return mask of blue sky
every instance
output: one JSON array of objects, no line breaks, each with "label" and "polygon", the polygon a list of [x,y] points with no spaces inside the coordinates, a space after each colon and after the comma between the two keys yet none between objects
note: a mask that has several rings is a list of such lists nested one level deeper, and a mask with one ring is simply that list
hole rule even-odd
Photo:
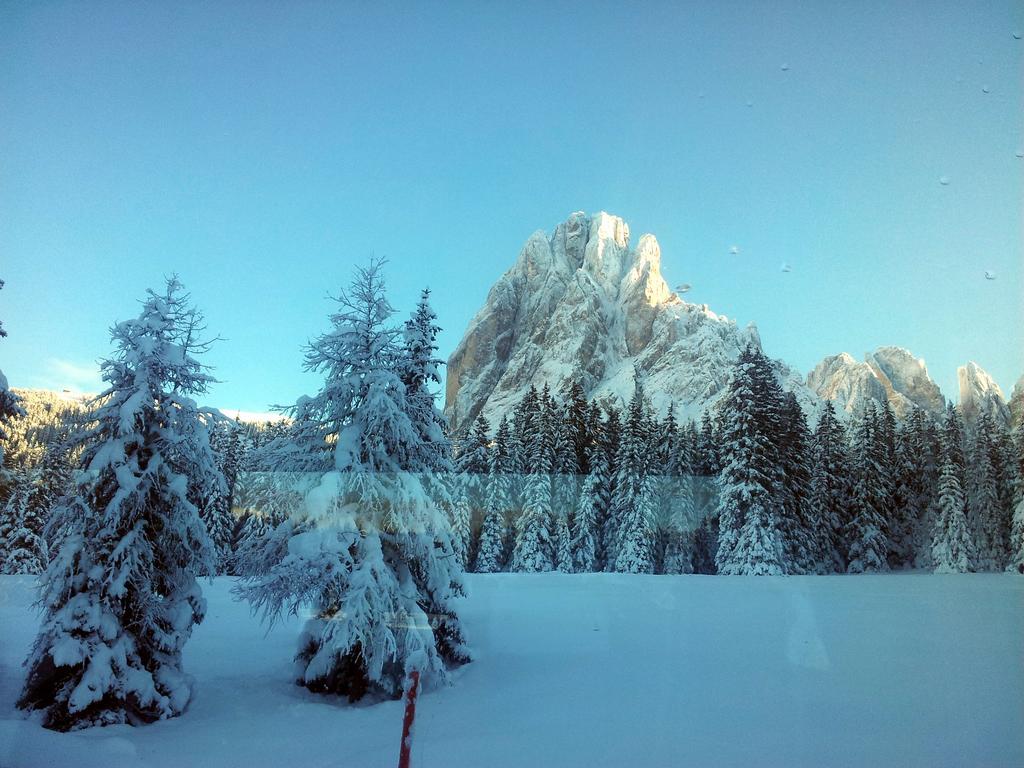
[{"label": "blue sky", "polygon": [[0,365],[14,386],[90,388],[111,322],[134,315],[143,290],[178,271],[222,341],[208,357],[222,381],[209,398],[215,405],[253,411],[291,401],[317,383],[300,370],[302,343],[325,328],[331,294],[371,255],[388,257],[393,304],[407,312],[423,284],[433,287],[447,357],[492,285],[535,229],[550,229],[574,210],[607,210],[626,218],[634,235],[653,231],[661,242],[665,277],[695,286],[689,298],[759,328],[767,351],[806,372],[825,355],[896,343],[923,357],[946,395],[956,394],[955,366],[973,358],[1007,390],[1024,370],[1024,193],[1024,95],[1024,7],[1015,2],[799,3],[224,3],[6,3],[0,6],[0,266],[0,318],[11,335],[0,344]]}]

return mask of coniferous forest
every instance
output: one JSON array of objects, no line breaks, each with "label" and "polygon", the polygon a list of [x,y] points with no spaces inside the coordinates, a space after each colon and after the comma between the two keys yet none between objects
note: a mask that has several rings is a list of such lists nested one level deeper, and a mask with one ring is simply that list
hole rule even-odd
[{"label": "coniferous forest", "polygon": [[112,354],[101,363],[107,390],[83,401],[40,391],[0,390],[0,563],[4,574],[41,574],[42,623],[30,657],[20,707],[44,711],[44,725],[61,731],[114,723],[142,723],[182,713],[193,692],[180,655],[194,625],[204,619],[201,576],[238,575],[235,591],[268,621],[311,607],[296,654],[296,681],[315,692],[396,697],[411,666],[436,685],[470,657],[452,600],[463,593],[462,572],[527,572],[761,575],[863,573],[910,569],[950,572],[1024,570],[1024,429],[1000,430],[984,412],[970,425],[952,405],[938,421],[917,408],[898,421],[889,405],[872,404],[842,420],[827,401],[812,425],[794,395],[783,391],[768,358],[752,343],[733,365],[727,393],[695,423],[655,413],[639,376],[629,403],[590,402],[576,382],[562,392],[533,388],[495,425],[479,415],[464,435],[451,435],[435,403],[437,319],[425,290],[407,321],[397,323],[386,293],[381,261],[360,269],[328,318],[329,328],[306,347],[305,368],[322,378],[322,387],[269,423],[244,423],[195,404],[216,380],[201,358],[211,344],[202,316],[176,277],[145,297],[139,317],[112,326]]}]

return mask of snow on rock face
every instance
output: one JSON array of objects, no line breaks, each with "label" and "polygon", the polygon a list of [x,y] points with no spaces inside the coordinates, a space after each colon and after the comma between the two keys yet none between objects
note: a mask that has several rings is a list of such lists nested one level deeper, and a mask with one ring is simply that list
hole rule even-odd
[{"label": "snow on rock face", "polygon": [[1024,375],[1022,375],[1014,385],[1009,403],[1009,408],[1011,416],[1011,422],[1014,429],[1024,421]]},{"label": "snow on rock face", "polygon": [[945,407],[945,400],[938,387],[930,378],[924,360],[915,357],[908,351],[899,347],[886,346],[879,348],[865,356],[866,361],[882,384],[898,418],[905,416],[915,405],[934,415],[940,415]]},{"label": "snow on rock face", "polygon": [[[641,375],[655,407],[664,412],[672,401],[682,415],[696,417],[724,391],[732,364],[747,343],[761,344],[755,328],[738,329],[735,322],[701,305],[687,303],[670,290],[660,272],[661,250],[654,235],[643,235],[631,251],[629,226],[620,218],[603,212],[590,216],[577,211],[549,235],[539,231],[529,238],[513,267],[496,282],[448,362],[445,414],[455,430],[463,430],[480,412],[493,424],[534,385],[560,391],[575,378],[590,397],[621,405],[632,395],[636,371]],[[776,364],[782,386],[796,393],[811,415],[818,404],[797,373],[780,363]]]},{"label": "snow on rock face", "polygon": [[990,375],[971,360],[965,365],[958,368],[959,404],[966,424],[973,424],[981,413],[987,413],[998,427],[1005,428],[1010,424],[1010,411],[1000,388]]},{"label": "snow on rock face", "polygon": [[850,354],[844,352],[826,358],[808,374],[807,383],[811,390],[824,399],[831,400],[839,413],[853,414],[865,401],[883,402],[886,398],[885,389],[869,365],[855,360]]},{"label": "snow on rock face", "polygon": [[880,347],[872,353],[866,353],[864,362],[859,362],[847,353],[827,357],[808,375],[807,384],[817,396],[833,401],[839,413],[854,414],[868,401],[880,403],[889,402],[898,418],[905,417],[915,405],[936,416],[941,415],[946,403],[937,385],[930,379],[924,361],[915,357],[907,350],[897,347]]}]

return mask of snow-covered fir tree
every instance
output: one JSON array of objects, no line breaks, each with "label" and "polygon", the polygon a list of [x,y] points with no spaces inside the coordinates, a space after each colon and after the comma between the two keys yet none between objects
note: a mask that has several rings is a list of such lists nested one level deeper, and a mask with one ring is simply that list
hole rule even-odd
[{"label": "snow-covered fir tree", "polygon": [[422,413],[410,399],[408,359],[397,346],[398,329],[391,324],[393,310],[387,300],[379,260],[359,269],[350,289],[337,297],[338,309],[330,318],[332,328],[308,345],[305,368],[325,378],[317,395],[300,399],[292,411],[291,452],[305,456],[300,463],[319,478],[294,513],[268,536],[257,568],[238,590],[269,617],[311,606],[313,611],[300,636],[296,664],[296,682],[314,691],[342,694],[356,701],[369,691],[399,697],[406,674],[415,667],[428,687],[447,680],[449,666],[469,660],[452,600],[462,592],[461,575],[444,514],[424,476],[435,453],[416,424]]},{"label": "snow-covered fir tree", "polygon": [[579,480],[580,468],[573,436],[571,429],[573,416],[568,408],[561,407],[553,402],[548,416],[553,434],[553,464],[554,468],[552,494],[553,513],[555,517],[555,532],[556,569],[562,572],[573,572],[575,568],[570,527],[575,516],[578,502],[580,486]]},{"label": "snow-covered fir tree", "polygon": [[932,556],[935,573],[961,573],[973,571],[974,547],[967,520],[965,496],[960,485],[959,471],[948,454],[942,466],[937,502],[936,526],[932,547]]},{"label": "snow-covered fir tree", "polygon": [[816,573],[827,573],[845,570],[845,554],[841,548],[843,528],[849,523],[848,512],[851,501],[851,492],[849,480],[849,461],[845,431],[836,417],[834,407],[830,401],[826,401],[813,436],[811,453],[812,459],[807,518],[813,523],[813,558],[816,564]]},{"label": "snow-covered fir tree", "polygon": [[1017,426],[1013,435],[1013,466],[1007,469],[1008,474],[1015,479],[1013,506],[1008,550],[1009,556],[1006,570],[1024,575],[1024,419]]},{"label": "snow-covered fir tree", "polygon": [[485,514],[482,526],[476,564],[477,571],[483,573],[493,573],[501,571],[504,567],[507,559],[508,541],[508,530],[507,521],[512,508],[512,486],[513,464],[510,453],[511,427],[507,417],[503,417],[496,433],[490,459],[485,507]]},{"label": "snow-covered fir tree", "polygon": [[805,415],[794,394],[788,391],[782,395],[779,405],[778,450],[782,472],[782,483],[781,492],[783,513],[780,522],[780,529],[786,556],[787,572],[798,574],[816,573],[819,569],[819,554],[817,550],[816,534],[817,522],[810,517],[808,498],[810,491],[810,449],[811,437]]},{"label": "snow-covered fir tree", "polygon": [[967,504],[964,479],[966,475],[963,430],[963,425],[959,411],[952,406],[948,406],[941,434],[942,461],[936,502],[935,525],[932,541],[932,562],[935,571],[940,573],[969,572],[975,569],[976,551],[967,515]]},{"label": "snow-covered fir tree", "polygon": [[576,472],[583,477],[590,472],[589,461],[591,450],[595,442],[595,431],[596,421],[590,405],[587,401],[582,387],[578,381],[573,378],[567,390],[565,412],[567,434],[574,453]]},{"label": "snow-covered fir tree", "polygon": [[851,455],[851,466],[853,478],[852,499],[852,514],[844,532],[845,550],[847,554],[847,572],[852,573],[875,572],[889,570],[887,555],[889,548],[886,519],[889,490],[885,479],[887,470],[882,464],[885,455],[884,438],[879,428],[879,416],[873,404],[867,403],[853,428]]},{"label": "snow-covered fir tree", "polygon": [[223,488],[211,494],[200,507],[216,552],[216,571],[219,575],[234,572],[234,556],[235,530],[238,522],[234,514],[235,491],[238,484],[241,458],[241,439],[242,425],[237,420],[219,419],[212,425],[210,438],[211,446],[217,458],[217,465],[224,482]]},{"label": "snow-covered fir tree", "polygon": [[461,445],[455,466],[458,472],[453,493],[453,504],[451,511],[452,538],[456,553],[465,568],[475,559],[474,532],[475,524],[482,515],[486,499],[486,485],[489,465],[490,425],[481,413],[474,422],[468,435]]},{"label": "snow-covered fir tree", "polygon": [[523,436],[530,439],[526,452],[528,470],[523,490],[522,511],[516,523],[515,539],[511,567],[513,571],[530,572],[541,572],[555,570],[557,556],[552,501],[552,474],[556,458],[553,429],[547,397],[542,396],[531,402],[531,411],[524,411],[524,418],[528,420],[523,426]]},{"label": "snow-covered fir tree", "polygon": [[617,459],[617,472],[610,514],[615,518],[615,546],[610,553],[611,571],[631,573],[650,573],[654,571],[655,553],[655,524],[656,506],[654,480],[650,465],[650,437],[649,424],[642,383],[638,380],[627,410],[627,415],[622,431]]},{"label": "snow-covered fir tree", "polygon": [[45,727],[63,730],[122,723],[139,724],[180,714],[192,697],[192,681],[182,668],[182,651],[194,624],[202,620],[206,606],[194,574],[209,567],[213,549],[190,493],[192,479],[214,468],[201,413],[190,396],[204,394],[212,379],[196,356],[209,346],[200,340],[202,321],[175,277],[161,294],[150,292],[137,319],[119,323],[111,330],[116,352],[100,366],[108,388],[100,395],[92,426],[78,440],[84,473],[76,492],[53,513],[63,518],[67,532],[42,581],[40,600],[44,610],[42,625],[27,663],[28,674],[18,706],[42,711]]},{"label": "snow-covered fir tree", "polygon": [[32,484],[29,475],[25,473],[17,476],[0,512],[0,573],[16,575],[41,574],[47,563],[47,546],[41,535],[42,523],[35,514],[31,506]]},{"label": "snow-covered fir tree", "polygon": [[581,490],[580,502],[574,521],[572,548],[576,572],[593,572],[599,569],[599,561],[601,522],[607,514],[611,501],[611,473],[606,452],[599,445],[594,445],[591,449],[588,461],[590,472],[585,478]]},{"label": "snow-covered fir tree", "polygon": [[1007,563],[1010,519],[1010,510],[1003,507],[999,484],[1002,472],[1002,457],[999,450],[995,426],[987,413],[982,412],[976,420],[970,454],[972,459],[967,472],[968,479],[967,500],[968,520],[975,546],[975,558],[974,565],[977,570],[1002,570]]},{"label": "snow-covered fir tree", "polygon": [[732,372],[722,414],[722,468],[719,478],[719,534],[716,564],[718,573],[730,575],[780,575],[786,572],[785,550],[778,526],[783,512],[780,496],[782,484],[781,469],[774,431],[777,427],[778,386],[769,362],[757,347],[749,345],[741,354]]},{"label": "snow-covered fir tree", "polygon": [[896,456],[892,472],[895,503],[890,524],[890,561],[894,567],[911,567],[917,562],[919,555],[919,528],[922,524],[931,500],[930,475],[933,459],[929,454],[927,440],[927,416],[921,408],[915,407],[899,426],[896,436]]},{"label": "snow-covered fir tree", "polygon": [[671,442],[665,469],[665,477],[668,481],[664,492],[668,507],[665,550],[663,569],[666,574],[694,573],[694,532],[696,517],[694,498],[694,479],[692,451],[695,433],[691,430],[681,430]]},{"label": "snow-covered fir tree", "polygon": [[618,520],[613,508],[615,497],[618,468],[618,459],[622,433],[622,419],[620,410],[613,405],[605,408],[597,443],[604,452],[609,469],[610,481],[608,487],[608,504],[603,510],[599,510],[598,522],[600,530],[600,544],[598,552],[598,563],[601,570],[609,571],[613,570],[618,529]]}]

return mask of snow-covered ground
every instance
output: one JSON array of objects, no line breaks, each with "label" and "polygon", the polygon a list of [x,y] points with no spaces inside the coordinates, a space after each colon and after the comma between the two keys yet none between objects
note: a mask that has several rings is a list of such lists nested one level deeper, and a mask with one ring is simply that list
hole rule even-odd
[{"label": "snow-covered ground", "polygon": [[[457,673],[454,687],[427,693],[420,702],[413,754],[414,766],[745,766],[1024,766],[1024,579],[1010,575],[914,575],[757,578],[736,577],[503,574],[467,577],[471,593],[462,610],[477,660]],[[281,624],[268,633],[230,594],[231,579],[205,586],[210,612],[185,650],[186,667],[198,679],[198,695],[183,717],[145,727],[118,726],[69,734],[50,733],[13,709],[22,674],[20,666],[36,629],[30,578],[0,576],[0,767],[18,766],[395,766],[403,711],[398,701],[360,707],[312,694],[293,684],[289,673],[297,623]]]}]

